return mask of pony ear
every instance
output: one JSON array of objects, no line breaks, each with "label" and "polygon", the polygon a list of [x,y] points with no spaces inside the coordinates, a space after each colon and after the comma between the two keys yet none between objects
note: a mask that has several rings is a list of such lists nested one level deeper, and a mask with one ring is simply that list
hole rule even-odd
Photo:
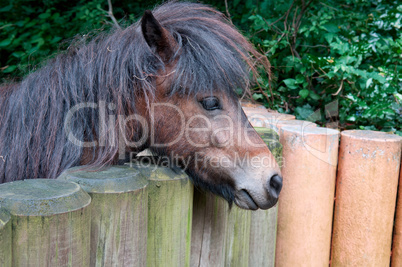
[{"label": "pony ear", "polygon": [[168,62],[174,54],[175,47],[177,43],[172,35],[163,27],[161,25],[155,18],[150,10],[146,10],[141,20],[141,27],[143,35],[146,41],[150,48],[160,56],[164,62]]}]

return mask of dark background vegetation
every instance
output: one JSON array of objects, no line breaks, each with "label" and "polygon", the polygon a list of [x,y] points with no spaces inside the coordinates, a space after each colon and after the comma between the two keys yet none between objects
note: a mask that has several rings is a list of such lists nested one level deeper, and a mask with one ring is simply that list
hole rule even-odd
[{"label": "dark background vegetation", "polygon": [[[262,75],[260,81],[262,88],[254,88],[253,98],[267,107],[283,113],[295,114],[297,118],[315,121],[324,126],[337,121],[339,129],[368,129],[392,132],[402,135],[402,3],[397,1],[365,0],[262,0],[231,1],[207,0],[202,2],[212,5],[229,16],[232,21],[254,44],[258,49],[266,54],[272,65],[272,89],[266,75]],[[107,0],[78,1],[74,0],[51,0],[37,1],[21,0],[9,1],[1,0],[0,9],[0,82],[18,81],[30,72],[40,67],[40,63],[66,49],[76,36],[93,35],[100,31],[106,31],[114,26],[108,12],[109,8]],[[113,1],[113,15],[123,27],[139,19],[145,9],[153,7],[163,1],[147,0]],[[338,107],[339,113],[333,107]]]}]

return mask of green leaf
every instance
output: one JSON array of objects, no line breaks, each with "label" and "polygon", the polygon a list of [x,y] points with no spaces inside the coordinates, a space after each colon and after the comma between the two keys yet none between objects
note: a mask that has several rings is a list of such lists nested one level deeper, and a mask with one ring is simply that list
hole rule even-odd
[{"label": "green leaf", "polygon": [[312,99],[317,101],[321,99],[321,96],[312,91],[311,92],[310,90],[309,95]]},{"label": "green leaf", "polygon": [[38,47],[42,46],[45,42],[43,38],[39,37],[41,38],[34,39],[36,40],[31,41],[31,43],[37,43],[37,47]]},{"label": "green leaf", "polygon": [[59,42],[62,38],[58,36],[56,36],[49,42],[54,43],[55,43]]},{"label": "green leaf", "polygon": [[11,44],[12,40],[13,39],[8,38],[10,39],[6,39],[2,41],[0,41],[0,47],[5,47]]},{"label": "green leaf", "polygon": [[296,76],[296,83],[299,84],[300,84],[306,81],[305,77],[303,75],[299,74]]},{"label": "green leaf", "polygon": [[252,96],[254,100],[256,100],[263,99],[263,95],[258,93],[254,93],[256,94],[252,94],[254,95]]},{"label": "green leaf", "polygon": [[326,76],[331,79],[336,76],[335,72],[333,71],[331,71],[327,73]]},{"label": "green leaf", "polygon": [[386,79],[382,76],[375,72],[370,72],[366,75],[371,78],[372,78],[377,81],[381,83],[382,84],[386,82]]},{"label": "green leaf", "polygon": [[22,27],[29,21],[27,20],[25,21],[19,21],[14,24],[18,26],[18,27]]},{"label": "green leaf", "polygon": [[402,94],[396,93],[395,92],[394,96],[402,105]]},{"label": "green leaf", "polygon": [[390,115],[395,115],[395,113],[392,109],[388,108],[384,110],[383,109],[383,114]]},{"label": "green leaf", "polygon": [[3,73],[10,73],[14,71],[17,67],[16,65],[12,65],[3,70]]},{"label": "green leaf", "polygon": [[299,95],[303,98],[306,99],[309,94],[309,90],[305,89],[303,89],[299,91]]},{"label": "green leaf", "polygon": [[43,13],[38,16],[40,19],[46,19],[50,17],[52,15],[50,13],[46,12],[47,13]]},{"label": "green leaf", "polygon": [[331,33],[326,33],[325,32],[324,37],[328,43],[331,43],[333,39],[336,35],[337,34]]},{"label": "green leaf", "polygon": [[306,120],[311,115],[315,112],[314,111],[311,106],[307,104],[302,107],[296,107],[295,109],[295,113],[297,117],[297,119]]},{"label": "green leaf", "polygon": [[292,89],[296,89],[299,87],[296,84],[296,80],[294,79],[288,78],[290,79],[286,79],[282,82],[284,82],[288,88]]},{"label": "green leaf", "polygon": [[372,78],[368,78],[370,79],[367,79],[366,84],[366,88],[369,88],[372,83],[373,79]]},{"label": "green leaf", "polygon": [[13,52],[12,55],[17,58],[19,58],[23,56],[24,54],[25,56],[25,52],[19,51],[15,52]]},{"label": "green leaf", "polygon": [[322,26],[326,29],[324,30],[326,30],[331,33],[338,33],[340,29],[337,27],[339,26],[329,23],[326,24]]},{"label": "green leaf", "polygon": [[279,89],[278,87],[277,91],[284,92],[288,91],[286,87],[282,86],[279,86]]},{"label": "green leaf", "polygon": [[0,9],[0,12],[8,12],[12,10],[13,6],[12,4],[9,5],[4,7]]}]

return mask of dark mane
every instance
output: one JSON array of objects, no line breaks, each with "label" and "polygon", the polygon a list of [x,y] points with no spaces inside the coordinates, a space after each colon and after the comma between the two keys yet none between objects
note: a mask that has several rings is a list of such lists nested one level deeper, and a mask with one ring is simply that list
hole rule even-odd
[{"label": "dark mane", "polygon": [[[56,178],[64,169],[80,164],[84,149],[68,141],[64,126],[66,115],[71,108],[80,103],[113,103],[115,107],[114,114],[134,114],[136,110],[133,99],[142,98],[146,101],[155,95],[155,77],[164,71],[164,63],[149,47],[144,39],[139,22],[137,23],[122,30],[115,29],[111,34],[101,34],[85,45],[70,47],[68,51],[55,57],[39,70],[31,74],[19,84],[11,85],[0,88],[0,157],[0,183],[29,178]],[[171,93],[192,94],[207,90],[224,90],[228,92],[241,88],[247,91],[250,83],[250,70],[256,78],[256,64],[261,63],[268,68],[268,61],[252,47],[250,43],[229,23],[222,14],[203,4],[169,2],[153,10],[154,17],[174,36],[179,45],[175,56],[172,60],[176,60],[173,83]],[[84,108],[75,113],[71,130],[78,139],[88,141],[96,140],[99,135],[99,118],[95,109]],[[116,120],[116,132],[104,133],[113,140],[115,144],[89,149],[90,162],[92,166],[101,166],[112,163],[118,153],[118,136],[119,124]],[[136,135],[136,129],[129,129],[131,136]]]}]

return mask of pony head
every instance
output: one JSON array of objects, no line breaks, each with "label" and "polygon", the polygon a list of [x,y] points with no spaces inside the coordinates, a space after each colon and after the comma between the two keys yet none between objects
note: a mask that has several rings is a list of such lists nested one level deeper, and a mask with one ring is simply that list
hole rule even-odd
[{"label": "pony head", "polygon": [[228,23],[222,14],[204,5],[185,3],[171,3],[157,8],[154,12],[146,11],[140,22],[140,29],[144,40],[154,57],[153,61],[158,72],[151,80],[155,89],[151,95],[147,95],[148,102],[137,101],[137,112],[146,119],[149,129],[142,127],[141,133],[147,132],[146,144],[156,155],[168,157],[173,165],[177,165],[187,172],[196,186],[212,192],[245,209],[267,209],[276,204],[282,187],[282,180],[279,167],[267,146],[251,126],[246,117],[239,103],[236,92],[240,89],[247,92],[250,84],[250,72],[257,76],[256,64],[261,63],[268,67],[265,57],[257,52],[252,46],[233,26]]}]

